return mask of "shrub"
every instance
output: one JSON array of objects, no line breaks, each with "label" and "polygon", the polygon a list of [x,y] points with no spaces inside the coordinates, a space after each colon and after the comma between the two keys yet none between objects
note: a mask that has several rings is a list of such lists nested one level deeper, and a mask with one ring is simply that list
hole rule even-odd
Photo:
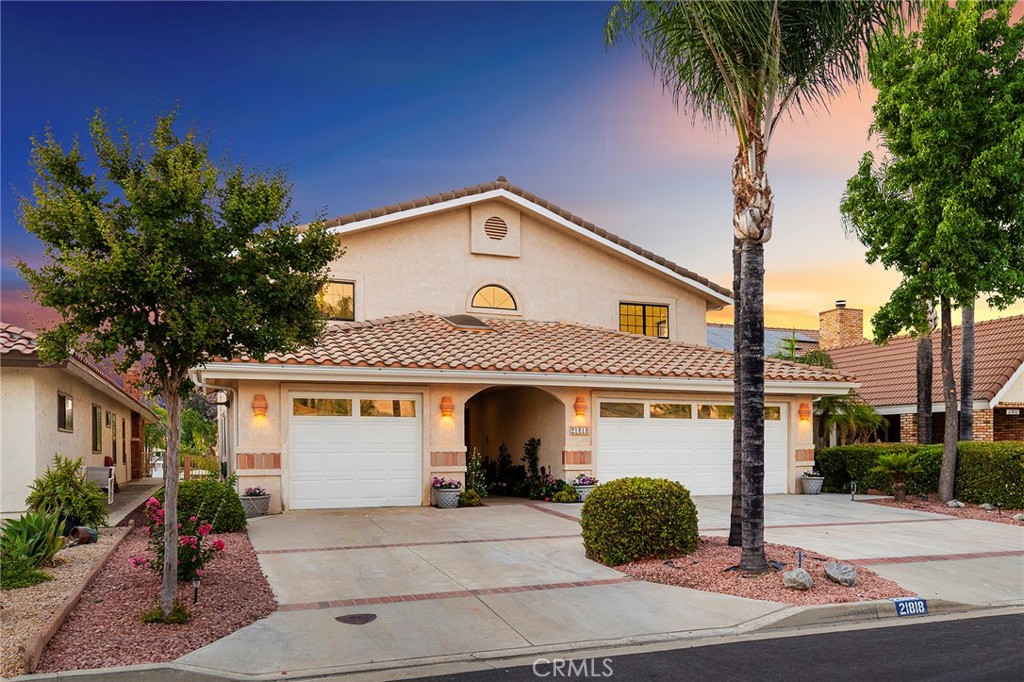
[{"label": "shrub", "polygon": [[539,451],[541,444],[541,439],[537,437],[532,437],[526,441],[523,447],[524,454],[521,460],[526,464],[527,471],[530,476],[535,476],[539,475]]},{"label": "shrub", "polygon": [[551,500],[558,492],[572,487],[563,480],[539,476],[530,478],[527,482],[528,484],[525,494],[528,498],[535,500]]},{"label": "shrub", "polygon": [[1001,503],[1009,508],[1024,508],[1024,441],[1005,441],[1001,442],[963,442],[958,444],[958,463],[956,475],[956,496],[959,500],[980,503]]},{"label": "shrub", "polygon": [[165,617],[163,613],[162,608],[158,605],[144,612],[140,615],[141,622],[149,624],[157,623],[170,624],[185,624],[190,620],[191,614],[184,605],[179,600],[175,600],[171,612]]},{"label": "shrub", "polygon": [[38,569],[31,558],[27,556],[28,549],[19,538],[14,538],[8,541],[4,541],[0,547],[0,590],[10,590],[27,587],[51,580],[52,576]]},{"label": "shrub", "polygon": [[86,480],[81,459],[64,458],[56,454],[54,462],[41,477],[37,478],[31,485],[31,491],[27,499],[29,510],[39,512],[47,511],[57,512],[81,525],[97,527],[105,524],[108,516],[107,497],[95,483]]},{"label": "shrub", "polygon": [[467,456],[466,487],[466,491],[475,491],[479,497],[486,497],[487,493],[487,476],[481,454],[475,446]]},{"label": "shrub", "polygon": [[664,479],[638,478],[623,478],[602,484],[593,490],[583,504],[581,524],[586,556],[605,565],[614,566],[641,559],[678,557],[694,550],[698,544],[697,511],[687,488],[678,483]]},{"label": "shrub", "polygon": [[7,556],[14,553],[15,549],[28,559],[33,567],[37,567],[44,563],[50,562],[63,545],[64,539],[61,533],[63,524],[59,512],[30,512],[17,519],[10,519],[3,521],[1,542],[5,548],[4,555]]},{"label": "shrub", "polygon": [[850,482],[855,479],[858,483],[858,491],[864,493],[871,489],[875,489],[892,492],[891,479],[882,471],[872,471],[878,464],[879,455],[898,453],[917,454],[916,463],[922,470],[906,479],[908,493],[931,492],[937,490],[939,467],[941,463],[941,445],[921,445],[905,443],[871,443],[825,448],[815,454],[815,466],[825,478],[823,492],[850,493]]},{"label": "shrub", "polygon": [[[178,522],[179,533],[177,577],[180,582],[190,582],[202,576],[206,566],[210,562],[223,550],[225,545],[223,540],[210,540],[209,535],[213,527],[202,518],[194,516],[184,517]],[[157,560],[153,561],[146,557],[131,557],[130,562],[133,567],[150,569],[159,574],[162,572],[164,557],[164,509],[156,497],[151,497],[145,504],[144,512],[147,519],[149,538],[147,548],[155,554]]]},{"label": "shrub", "polygon": [[[232,532],[244,529],[246,525],[245,512],[238,494],[230,483],[209,479],[196,479],[181,482],[179,486],[177,510],[179,519],[194,516],[209,520],[213,527],[213,532]],[[165,491],[161,490],[155,494],[161,505],[164,501]]]},{"label": "shrub", "polygon": [[482,497],[474,490],[467,490],[460,494],[458,502],[458,507],[475,507],[483,505]]},{"label": "shrub", "polygon": [[560,503],[575,503],[580,501],[578,492],[572,487],[567,487],[554,494],[551,499],[553,502]]}]

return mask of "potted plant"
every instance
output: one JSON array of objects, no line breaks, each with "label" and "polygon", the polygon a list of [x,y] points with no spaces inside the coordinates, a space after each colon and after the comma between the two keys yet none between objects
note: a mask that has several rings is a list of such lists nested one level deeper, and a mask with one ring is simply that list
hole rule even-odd
[{"label": "potted plant", "polygon": [[581,502],[585,501],[587,497],[593,489],[593,488],[599,484],[598,479],[588,474],[580,474],[573,480],[571,485],[575,488],[578,494]]},{"label": "potted plant", "polygon": [[431,484],[435,494],[435,505],[441,509],[449,509],[457,507],[462,487],[462,483],[457,480],[440,477],[434,477]]},{"label": "potted plant", "polygon": [[816,470],[804,471],[801,478],[802,489],[804,494],[816,495],[820,494],[824,480],[824,476]]},{"label": "potted plant", "polygon": [[916,463],[917,453],[901,452],[894,452],[880,455],[875,466],[870,471],[884,474],[889,476],[893,484],[893,494],[897,502],[904,502],[906,497],[906,480],[911,474],[923,472],[922,467]]},{"label": "potted plant", "polygon": [[247,518],[255,517],[265,515],[268,511],[269,507],[270,495],[264,488],[257,486],[247,487],[240,498]]}]

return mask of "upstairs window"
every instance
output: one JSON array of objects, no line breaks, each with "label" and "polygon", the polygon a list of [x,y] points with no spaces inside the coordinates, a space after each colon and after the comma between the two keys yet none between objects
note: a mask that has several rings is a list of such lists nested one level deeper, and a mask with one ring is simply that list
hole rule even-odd
[{"label": "upstairs window", "polygon": [[322,311],[326,314],[328,318],[333,320],[354,321],[354,282],[346,281],[330,281],[324,287],[319,297],[318,302]]},{"label": "upstairs window", "polygon": [[620,331],[665,339],[669,338],[668,315],[668,306],[636,303],[619,303]]},{"label": "upstairs window", "polygon": [[487,285],[478,290],[474,296],[471,304],[473,308],[480,308],[504,310],[517,310],[517,305],[513,297],[509,291],[502,287],[497,285]]},{"label": "upstairs window", "polygon": [[73,432],[73,401],[71,396],[58,392],[57,399],[57,427],[59,431]]}]

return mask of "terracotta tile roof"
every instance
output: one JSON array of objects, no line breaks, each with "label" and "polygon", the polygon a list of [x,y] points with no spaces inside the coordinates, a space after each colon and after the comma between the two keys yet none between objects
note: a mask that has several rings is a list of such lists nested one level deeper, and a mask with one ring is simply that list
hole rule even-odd
[{"label": "terracotta tile roof", "polygon": [[608,231],[534,194],[508,182],[505,177],[501,176],[494,181],[381,207],[340,216],[326,221],[327,227],[339,227],[344,225],[456,199],[502,189],[519,196],[606,240],[629,250],[654,263],[701,284],[722,295],[731,298],[732,292],[702,276]]},{"label": "terracotta tile roof", "polygon": [[[344,367],[386,367],[412,369],[444,369],[512,372],[543,372],[712,379],[732,379],[732,354],[724,351],[624,333],[603,328],[554,322],[501,319],[485,320],[491,331],[472,330],[455,326],[440,315],[414,313],[364,322],[329,324],[318,344],[287,354],[271,354],[263,362],[275,364],[326,365]],[[766,379],[780,381],[851,381],[839,372],[780,361],[766,361]],[[257,362],[244,356],[237,361]]]},{"label": "terracotta tile roof", "polygon": [[[879,346],[866,342],[829,350],[837,367],[846,374],[856,376],[861,385],[858,392],[865,401],[874,406],[909,405],[916,403],[916,355],[917,339],[904,336],[894,339],[887,345]],[[1024,314],[1012,317],[979,322],[975,326],[975,398],[979,400],[991,400],[1024,361]],[[934,360],[933,385],[933,402],[937,404],[942,402],[942,389],[940,336],[937,331],[933,336]],[[956,326],[953,331],[954,367],[958,390],[961,351],[961,330]]]}]

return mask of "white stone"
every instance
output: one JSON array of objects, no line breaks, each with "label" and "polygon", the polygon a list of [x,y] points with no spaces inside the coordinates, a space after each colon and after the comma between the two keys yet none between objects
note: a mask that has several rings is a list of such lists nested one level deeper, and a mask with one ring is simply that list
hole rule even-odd
[{"label": "white stone", "polygon": [[1018,521],[1024,522],[1024,514],[1018,513],[1020,514],[1016,514],[1013,516],[1013,520]]},{"label": "white stone", "polygon": [[849,587],[855,586],[856,581],[856,573],[855,569],[852,565],[835,562],[831,562],[826,565],[826,577],[833,582]]},{"label": "white stone", "polygon": [[954,508],[962,508],[966,506],[964,503],[954,499],[947,502],[947,507]]},{"label": "white stone", "polygon": [[801,590],[808,590],[812,588],[814,583],[812,576],[804,568],[799,568],[783,573],[782,578],[784,587]]},{"label": "white stone", "polygon": [[980,510],[981,509],[988,510],[994,510],[995,508],[992,504],[988,503],[983,503],[979,505]]}]

